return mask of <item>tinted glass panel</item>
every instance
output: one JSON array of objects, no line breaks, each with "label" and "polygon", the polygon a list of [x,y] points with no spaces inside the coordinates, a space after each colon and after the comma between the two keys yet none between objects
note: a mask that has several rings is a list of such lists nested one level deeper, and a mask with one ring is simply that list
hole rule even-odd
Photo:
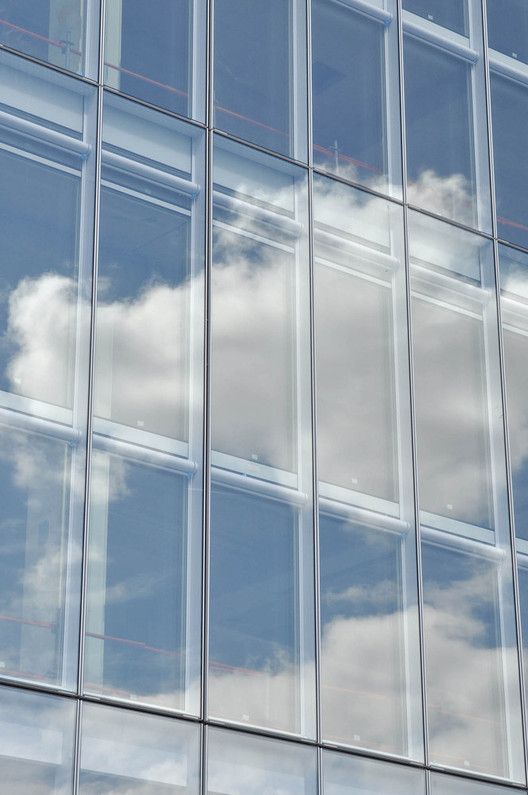
[{"label": "tinted glass panel", "polygon": [[[156,0],[152,3],[146,3],[141,0],[109,0],[106,4],[105,45],[105,66],[104,79],[106,84],[123,92],[183,115],[203,120],[205,103],[205,64],[201,56],[205,51],[205,4],[203,0]],[[195,58],[195,53],[200,53],[200,58]]]},{"label": "tinted glass panel", "polygon": [[528,64],[528,7],[525,0],[487,0],[488,42],[491,48],[512,58]]},{"label": "tinted glass panel", "polygon": [[430,751],[432,761],[446,765],[521,780],[519,694],[510,557],[510,538],[504,467],[504,454],[493,265],[490,242],[411,214],[410,229],[419,496],[422,529],[425,624]]},{"label": "tinted glass panel", "polygon": [[[419,671],[412,661],[418,659],[415,550],[412,531],[413,505],[411,483],[409,389],[407,358],[405,287],[401,210],[383,201],[322,177],[314,179],[315,255],[315,293],[317,400],[317,436],[320,512],[321,609],[322,633],[321,655],[323,730],[326,740],[422,757]],[[383,666],[365,666],[365,659],[383,660]]]},{"label": "tinted glass panel", "polygon": [[430,789],[431,795],[506,795],[518,791],[511,788],[507,788],[477,781],[465,780],[460,777],[455,778],[437,773],[430,773]]},{"label": "tinted glass panel", "polygon": [[73,795],[73,760],[76,704],[72,701],[13,689],[1,688],[0,693],[0,774],[4,791],[10,795]]},{"label": "tinted glass panel", "polygon": [[[3,107],[0,134],[0,165],[3,188],[0,195],[0,234],[2,241],[2,266],[0,278],[0,492],[2,533],[0,539],[0,631],[3,675],[21,677],[71,688],[76,683],[79,607],[80,549],[83,510],[89,325],[91,280],[91,257],[94,160],[93,131],[95,124],[95,95],[75,80],[52,75],[49,83],[47,70],[3,54],[0,60],[0,101]],[[28,136],[27,113],[33,113]]]},{"label": "tinted glass panel", "polygon": [[482,37],[480,3],[473,2],[472,7],[472,38],[468,41],[410,14],[404,14],[405,105],[407,146],[408,198],[411,204],[473,227],[490,230],[490,194],[486,128],[486,96],[482,53]]},{"label": "tinted glass panel", "polygon": [[528,84],[520,82],[498,71],[492,71],[491,78],[492,93],[493,137],[498,231],[499,237],[528,248],[528,198],[526,188],[528,177],[528,164],[525,155],[525,134],[528,123]]},{"label": "tinted glass panel", "polygon": [[207,791],[208,795],[246,795],[250,792],[254,795],[271,795],[271,793],[288,793],[288,795],[316,795],[317,790],[315,749],[269,739],[260,738],[214,729],[208,731],[208,754]]},{"label": "tinted glass panel", "polygon": [[200,742],[199,725],[107,707],[85,704],[83,710],[80,778],[79,795],[181,795],[199,795],[199,756]]},{"label": "tinted glass panel", "polygon": [[373,12],[371,16],[334,0],[312,0],[312,74],[314,145],[313,157],[316,165],[353,181],[368,185],[382,191],[399,194],[401,182],[397,34],[395,3],[388,3],[389,11]]},{"label": "tinted glass panel", "polygon": [[96,77],[96,62],[95,43],[98,37],[97,29],[99,24],[98,3],[85,0],[0,0],[0,43],[65,69],[92,77]]},{"label": "tinted glass panel", "polygon": [[[87,689],[193,712],[198,709],[200,637],[201,470],[203,326],[203,150],[201,134],[161,115],[109,96],[105,105],[94,405],[94,445],[90,521],[90,558],[85,683]],[[153,157],[152,141],[156,142],[157,161]]]},{"label": "tinted glass panel", "polygon": [[270,149],[306,160],[306,76],[304,3],[299,0],[268,0],[264,3],[248,3],[244,0],[215,0],[214,125],[232,134]]},{"label": "tinted glass panel", "polygon": [[310,429],[310,393],[308,264],[306,230],[306,185],[304,171],[218,139],[215,154],[214,231],[212,286],[212,371],[211,375],[212,447],[211,565],[209,707],[212,716],[308,734],[313,733],[313,645],[314,641]]},{"label": "tinted glass panel", "polygon": [[428,20],[463,35],[467,35],[468,30],[467,7],[467,0],[403,0],[403,8]]},{"label": "tinted glass panel", "polygon": [[425,795],[425,773],[419,770],[372,760],[324,751],[323,756],[323,771],[324,791],[325,795],[386,795]]}]

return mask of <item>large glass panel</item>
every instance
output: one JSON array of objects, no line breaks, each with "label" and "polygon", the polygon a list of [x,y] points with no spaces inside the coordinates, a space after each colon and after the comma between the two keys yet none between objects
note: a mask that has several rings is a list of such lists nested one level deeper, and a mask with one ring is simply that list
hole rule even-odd
[{"label": "large glass panel", "polygon": [[526,131],[528,124],[528,4],[514,0],[488,0],[488,15],[489,59],[491,79],[494,160],[498,234],[501,238],[528,248],[528,198],[526,188],[528,177],[528,162],[525,155]]},{"label": "large glass panel", "polygon": [[410,438],[410,414],[405,273],[403,249],[403,214],[401,208],[324,177],[314,177],[315,298],[317,398],[317,443],[320,509],[322,721],[326,740],[423,758],[422,742],[416,566]]},{"label": "large glass panel", "polygon": [[348,754],[323,751],[323,785],[324,795],[425,795],[425,772],[418,769],[365,758],[357,757]]},{"label": "large glass panel", "polygon": [[197,713],[199,705],[202,503],[203,263],[204,225],[204,152],[202,132],[175,120],[109,94],[104,109],[99,266],[96,324],[93,458],[90,515],[88,601],[86,647],[85,690]]},{"label": "large glass panel", "polygon": [[312,59],[313,121],[313,161],[316,166],[336,173],[345,178],[397,196],[401,196],[401,160],[398,37],[396,2],[343,3],[338,0],[312,0]]},{"label": "large glass panel", "polygon": [[513,507],[517,555],[523,649],[526,669],[528,662],[528,372],[527,368],[528,356],[528,254],[503,246],[499,246],[501,293],[501,307],[507,407],[510,462],[513,498]]},{"label": "large glass panel", "polygon": [[316,758],[315,748],[217,729],[209,729],[207,737],[208,760],[207,765],[207,785],[206,792],[210,795],[299,795],[317,795]]},{"label": "large glass panel", "polygon": [[430,773],[430,790],[431,795],[508,795],[508,793],[515,793],[520,790],[478,781],[474,781],[460,777],[449,776],[439,773]]},{"label": "large glass panel", "polygon": [[305,5],[303,0],[271,0],[248,4],[247,0],[215,0],[214,34],[214,124],[218,128],[264,147],[302,160],[306,160],[306,32]]},{"label": "large glass panel", "polygon": [[[442,1],[431,4],[446,11],[435,18],[434,11],[425,13],[426,3],[404,3],[404,10],[405,107],[406,123],[408,199],[411,204],[470,226],[488,231],[491,227],[485,84],[482,51],[482,16],[480,0],[468,0],[468,30],[453,31],[448,28],[451,15],[446,12],[453,4]],[[462,11],[464,4],[460,1],[455,4]],[[458,29],[460,25],[450,24]]]},{"label": "large glass panel", "polygon": [[76,704],[71,700],[28,692],[18,689],[0,688],[0,775],[4,792],[10,795],[73,795],[73,762]]},{"label": "large glass panel", "polygon": [[78,82],[4,53],[0,57],[0,170],[3,178],[0,194],[0,235],[2,250],[0,281],[0,645],[0,675],[27,679],[73,689],[76,685],[84,479],[94,188],[94,164],[95,92]]},{"label": "large glass panel", "polygon": [[494,273],[491,242],[412,212],[409,217],[419,497],[423,544],[424,610],[430,753],[431,762],[521,781],[524,777],[521,735],[516,633],[514,616],[509,524],[505,471]]},{"label": "large glass panel", "polygon": [[313,549],[309,321],[309,273],[306,229],[307,187],[305,171],[220,138],[216,141],[214,183],[214,235],[211,295],[212,307],[211,401],[212,473],[209,660],[209,712],[216,717],[313,736],[314,728],[314,674]]},{"label": "large glass panel", "polygon": [[0,44],[13,48],[31,56],[68,70],[95,78],[97,77],[97,49],[99,22],[99,3],[94,0],[0,0]]},{"label": "large glass panel", "polygon": [[187,795],[199,795],[200,728],[197,724],[98,705],[84,704],[82,716],[81,753],[79,795]]},{"label": "large glass panel", "polygon": [[105,0],[105,41],[104,80],[105,84],[122,92],[177,113],[203,121],[205,117],[205,81],[206,67],[205,0],[156,0],[150,3],[143,0]]}]

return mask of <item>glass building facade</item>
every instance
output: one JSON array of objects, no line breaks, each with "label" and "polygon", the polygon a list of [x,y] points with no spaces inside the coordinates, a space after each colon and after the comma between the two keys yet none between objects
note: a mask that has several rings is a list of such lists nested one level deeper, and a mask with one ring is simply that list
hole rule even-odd
[{"label": "glass building facade", "polygon": [[527,791],[528,669],[528,2],[518,0],[0,0],[0,776],[9,795],[489,795]]}]

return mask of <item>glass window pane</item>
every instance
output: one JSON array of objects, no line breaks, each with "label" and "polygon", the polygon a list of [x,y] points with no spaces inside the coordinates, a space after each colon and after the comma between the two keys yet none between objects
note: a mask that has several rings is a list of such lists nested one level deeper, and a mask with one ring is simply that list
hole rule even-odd
[{"label": "glass window pane", "polygon": [[386,762],[351,756],[347,754],[323,751],[323,777],[324,795],[389,795],[425,795],[425,775],[424,771]]},{"label": "glass window pane", "polygon": [[[317,396],[317,434],[320,516],[321,605],[322,637],[321,650],[323,734],[327,740],[419,757],[423,757],[420,699],[420,673],[418,665],[417,592],[410,441],[410,408],[402,209],[324,177],[314,178],[315,303]],[[373,665],[365,666],[365,659],[372,659]]]},{"label": "glass window pane", "polygon": [[463,35],[468,35],[468,17],[467,0],[403,0],[403,8],[406,10],[437,24]]},{"label": "glass window pane", "polygon": [[80,795],[145,795],[199,795],[200,728],[197,724],[91,704],[84,704],[82,721],[81,764],[79,787]]},{"label": "glass window pane", "polygon": [[0,44],[13,48],[31,56],[68,70],[94,78],[97,76],[97,57],[96,50],[98,38],[99,16],[99,3],[94,0],[0,0]]},{"label": "glass window pane", "polygon": [[214,124],[218,128],[269,149],[304,160],[306,156],[306,30],[304,2],[300,0],[274,0],[248,5],[247,0],[216,0],[214,24]]},{"label": "glass window pane", "polygon": [[528,124],[528,65],[524,69],[527,79],[520,83],[515,76],[500,71],[500,65],[491,54],[491,75],[494,161],[497,210],[497,224],[499,237],[528,248],[528,198],[526,188],[528,177],[528,163],[525,155],[526,131]]},{"label": "glass window pane", "polygon": [[312,735],[314,716],[313,654],[314,650],[310,383],[309,334],[309,278],[306,227],[307,196],[305,171],[218,138],[215,151],[214,234],[211,298],[212,303],[211,418],[212,453],[211,562],[209,705],[211,715],[245,723]]},{"label": "glass window pane", "polygon": [[504,453],[493,262],[490,242],[414,213],[410,214],[410,241],[419,497],[423,544],[424,609],[430,752],[432,762],[516,780],[523,779],[516,633],[512,590],[509,521],[504,466]]},{"label": "glass window pane", "polygon": [[528,417],[528,380],[527,376],[528,346],[528,254],[504,246],[499,246],[501,294],[501,309],[506,390],[510,462],[513,497],[513,509],[517,554],[522,640],[525,668],[528,663],[528,454],[527,439]]},{"label": "glass window pane", "polygon": [[148,4],[141,0],[107,0],[105,7],[105,50],[104,83],[122,92],[177,113],[203,121],[205,117],[205,4],[204,0],[156,0]]},{"label": "glass window pane", "polygon": [[313,159],[316,166],[336,173],[345,178],[394,195],[401,195],[401,164],[398,65],[398,37],[395,2],[388,2],[388,11],[373,5],[371,13],[333,0],[312,0],[312,72],[314,144]]},{"label": "glass window pane", "polygon": [[489,231],[491,222],[489,172],[486,126],[486,95],[482,54],[482,23],[480,2],[470,0],[471,35],[469,39],[439,26],[409,11],[404,12],[405,107],[406,119],[408,198],[411,204],[470,226]]},{"label": "glass window pane", "polygon": [[431,795],[507,795],[511,793],[519,792],[519,790],[502,786],[498,786],[478,781],[473,781],[458,777],[450,776],[438,773],[430,773],[430,789]]},{"label": "glass window pane", "polygon": [[528,65],[528,6],[524,0],[487,0],[488,41],[490,48],[523,63]]},{"label": "glass window pane", "polygon": [[209,729],[207,737],[208,760],[207,765],[207,795],[275,795],[283,793],[290,795],[316,795],[317,791],[315,748],[217,729]]},{"label": "glass window pane", "polygon": [[0,101],[3,107],[0,134],[0,165],[3,187],[0,197],[0,235],[2,242],[2,272],[0,278],[0,485],[1,520],[3,529],[0,540],[0,628],[1,674],[71,688],[76,686],[85,453],[93,220],[95,92],[89,87],[4,53],[0,59]]},{"label": "glass window pane", "polygon": [[100,245],[95,367],[93,460],[90,518],[90,554],[85,677],[85,689],[197,713],[199,703],[202,486],[203,271],[204,211],[203,180],[204,154],[202,133],[175,120],[108,95],[104,109]]},{"label": "glass window pane", "polygon": [[74,701],[23,691],[19,689],[0,688],[0,774],[4,791],[10,795],[73,795],[73,761],[76,705]]}]

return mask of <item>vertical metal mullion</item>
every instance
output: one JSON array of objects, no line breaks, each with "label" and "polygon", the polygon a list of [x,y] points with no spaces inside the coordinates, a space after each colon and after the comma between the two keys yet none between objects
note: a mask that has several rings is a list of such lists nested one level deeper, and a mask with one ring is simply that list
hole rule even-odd
[{"label": "vertical metal mullion", "polygon": [[206,173],[205,244],[204,285],[204,366],[203,402],[204,414],[203,428],[204,432],[203,447],[203,530],[202,557],[202,661],[201,680],[202,684],[201,701],[202,734],[201,755],[201,793],[205,795],[207,787],[207,737],[206,722],[208,713],[209,609],[209,578],[211,475],[210,468],[210,435],[211,418],[210,381],[211,321],[212,224],[213,220],[213,152],[214,138],[212,133],[214,114],[213,72],[214,68],[214,0],[207,0],[207,60],[206,157]]},{"label": "vertical metal mullion", "polygon": [[404,241],[407,329],[411,434],[411,455],[414,501],[414,516],[417,584],[417,597],[422,703],[422,724],[424,763],[429,765],[429,742],[427,698],[425,640],[424,633],[422,548],[419,506],[416,418],[414,395],[414,368],[412,322],[411,287],[409,234],[407,194],[407,168],[406,123],[404,65],[404,45],[402,0],[397,0],[399,59],[402,172],[402,182]]},{"label": "vertical metal mullion", "polygon": [[484,78],[486,107],[485,108],[487,128],[488,152],[488,161],[490,184],[490,199],[492,230],[492,234],[494,238],[498,238],[497,225],[496,198],[496,189],[494,165],[494,157],[492,125],[491,87],[487,25],[487,9],[485,0],[480,0],[482,12],[482,33]]},{"label": "vertical metal mullion", "polygon": [[306,51],[307,87],[307,162],[309,167],[313,169],[313,98],[312,73],[312,0],[306,0]]},{"label": "vertical metal mullion", "polygon": [[[86,448],[82,559],[82,569],[79,638],[79,658],[77,688],[78,695],[82,695],[84,664],[86,609],[87,588],[89,513],[90,495],[93,420],[92,416],[94,385],[97,285],[100,223],[99,225],[100,206],[103,112],[104,91],[100,81],[97,90],[97,112],[96,146],[94,214],[93,247],[90,323],[88,389],[86,431]],[[105,0],[101,0],[101,11],[99,35],[99,72],[100,80],[102,75],[105,8]]]},{"label": "vertical metal mullion", "polygon": [[73,791],[74,795],[78,795],[79,790],[80,774],[81,747],[82,739],[82,723],[83,703],[81,699],[77,699],[76,702],[75,737],[74,754],[73,787]]},{"label": "vertical metal mullion", "polygon": [[313,553],[314,625],[315,680],[316,738],[317,743],[322,743],[321,688],[321,633],[320,610],[320,550],[318,496],[318,473],[316,449],[317,419],[316,361],[315,348],[316,344],[315,323],[315,274],[313,230],[313,170],[308,170],[308,181],[309,269],[310,330],[309,334],[311,379],[311,422],[312,448],[312,483]]},{"label": "vertical metal mullion", "polygon": [[316,782],[317,790],[316,788],[317,795],[323,795],[324,791],[323,761],[323,748],[319,745],[316,749]]}]

